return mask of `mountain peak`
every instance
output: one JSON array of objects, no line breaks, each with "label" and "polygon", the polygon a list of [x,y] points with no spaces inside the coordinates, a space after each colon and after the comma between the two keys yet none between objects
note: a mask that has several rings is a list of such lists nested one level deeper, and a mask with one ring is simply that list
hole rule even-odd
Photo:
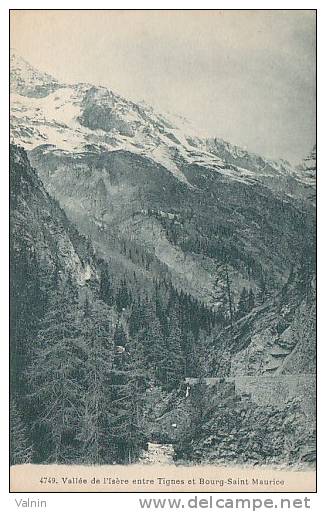
[{"label": "mountain peak", "polygon": [[315,179],[316,175],[317,166],[316,163],[316,145],[315,143],[312,149],[309,154],[305,157],[297,169],[304,175],[309,177]]},{"label": "mountain peak", "polygon": [[10,83],[11,93],[17,93],[23,96],[39,98],[46,96],[60,87],[59,82],[52,76],[46,73],[41,72],[28,63],[24,58],[17,54],[13,48],[10,53],[10,70],[11,74]]},{"label": "mountain peak", "polygon": [[306,183],[308,176],[299,169],[294,169],[285,161],[273,161],[227,142],[220,138],[209,138],[200,132],[198,128],[179,116],[157,110],[143,102],[137,103],[129,100],[105,87],[94,84],[67,84],[58,82],[53,76],[39,71],[27,62],[13,50],[11,54],[11,89],[12,93],[11,110],[12,140],[28,149],[33,149],[40,145],[55,146],[56,150],[73,152],[79,154],[86,152],[90,146],[112,151],[123,150],[142,156],[163,166],[178,180],[191,187],[184,173],[184,169],[189,165],[196,165],[198,169],[208,169],[224,178],[251,184],[257,180],[276,188],[280,189],[280,180],[297,179]]}]

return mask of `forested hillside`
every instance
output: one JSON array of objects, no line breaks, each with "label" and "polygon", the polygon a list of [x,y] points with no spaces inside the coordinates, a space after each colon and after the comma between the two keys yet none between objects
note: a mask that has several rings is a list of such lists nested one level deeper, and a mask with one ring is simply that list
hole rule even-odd
[{"label": "forested hillside", "polygon": [[[223,318],[192,298],[174,289],[170,282],[152,282],[152,296],[138,295],[124,279],[115,290],[111,285],[110,269],[104,261],[96,258],[89,242],[76,231],[56,202],[46,193],[42,184],[29,164],[25,151],[17,147],[11,147],[11,376],[14,413],[12,418],[13,438],[19,433],[18,446],[13,448],[13,463],[22,462],[26,459],[35,462],[107,462],[135,460],[144,444],[144,435],[142,431],[143,409],[143,392],[158,385],[167,390],[174,389],[187,373],[195,371],[195,341],[202,332],[209,333],[214,325],[223,322]],[[21,450],[21,438],[26,449]]]}]

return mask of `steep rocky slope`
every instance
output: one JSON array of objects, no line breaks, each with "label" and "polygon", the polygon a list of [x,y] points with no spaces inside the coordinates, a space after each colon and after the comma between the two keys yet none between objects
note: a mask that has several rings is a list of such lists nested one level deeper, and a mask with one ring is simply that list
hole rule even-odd
[{"label": "steep rocky slope", "polygon": [[10,151],[11,215],[11,243],[13,252],[19,254],[23,247],[30,253],[35,255],[39,271],[46,275],[58,270],[63,276],[72,278],[76,285],[82,286],[97,279],[98,275],[95,263],[86,241],[71,224],[63,211],[56,202],[46,192],[42,183],[32,168],[24,150],[16,146],[12,146]]},{"label": "steep rocky slope", "polygon": [[[261,306],[254,308],[251,312],[217,335],[214,342],[217,351],[211,363],[211,369],[219,367],[218,359],[227,353],[229,358],[229,369],[226,374],[233,377],[244,375],[249,376],[270,376],[316,374],[316,296],[315,263],[312,252],[308,249],[301,262],[293,269],[287,282],[279,293],[269,299]],[[222,374],[224,368],[220,368]]]}]

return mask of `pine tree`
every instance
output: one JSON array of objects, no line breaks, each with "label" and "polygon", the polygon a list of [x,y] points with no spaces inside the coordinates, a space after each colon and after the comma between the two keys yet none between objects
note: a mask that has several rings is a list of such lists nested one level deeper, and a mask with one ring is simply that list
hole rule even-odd
[{"label": "pine tree", "polygon": [[144,325],[144,313],[145,315],[143,304],[138,300],[139,301],[134,301],[132,305],[132,308],[129,320],[129,332],[131,336],[134,336]]},{"label": "pine tree", "polygon": [[110,431],[113,421],[113,414],[112,398],[110,392],[114,353],[114,346],[112,332],[112,327],[108,319],[109,311],[102,302],[96,301],[91,302],[85,300],[84,315],[82,322],[83,338],[80,346],[83,354],[79,378],[82,385],[82,393],[78,413],[79,422],[76,431],[76,438],[81,444],[79,450],[79,462],[90,464],[111,463],[114,456],[110,441]]},{"label": "pine tree", "polygon": [[258,291],[256,295],[256,301],[257,305],[261,305],[269,299],[271,295],[273,286],[271,282],[262,274],[261,275],[259,281],[259,287]]},{"label": "pine tree", "polygon": [[250,289],[248,297],[248,311],[251,311],[255,306],[255,295],[252,289]]},{"label": "pine tree", "polygon": [[194,347],[196,347],[196,339],[192,332],[183,332],[184,343],[183,341],[184,349],[184,373],[186,377],[196,376],[196,362],[194,356]]},{"label": "pine tree", "polygon": [[165,343],[160,323],[158,319],[154,318],[148,325],[143,339],[144,348],[146,356],[146,365],[151,375],[153,376],[154,380],[160,382],[165,379],[165,375],[166,371],[164,365],[166,358],[166,350]]},{"label": "pine tree", "polygon": [[100,299],[107,304],[107,305],[112,306],[114,301],[112,287],[112,285],[109,273],[107,266],[105,264],[104,268],[102,268],[100,276]]},{"label": "pine tree", "polygon": [[171,316],[169,326],[169,333],[166,341],[167,351],[167,360],[165,364],[166,378],[166,385],[170,388],[174,387],[184,378],[185,372],[185,359],[182,348],[182,334],[177,313],[174,311]]},{"label": "pine tree", "polygon": [[114,345],[117,346],[121,346],[125,347],[127,342],[127,337],[124,329],[120,322],[119,322],[117,326],[116,327],[113,340],[114,340]]},{"label": "pine tree", "polygon": [[230,274],[229,269],[227,263],[224,263],[217,265],[217,276],[215,282],[214,288],[215,296],[215,301],[217,305],[219,310],[232,328],[234,319],[234,293],[232,289]]},{"label": "pine tree", "polygon": [[120,312],[128,306],[129,306],[131,302],[131,298],[127,287],[126,281],[127,280],[123,279],[118,290],[115,300],[116,305],[119,312]]},{"label": "pine tree", "polygon": [[130,463],[136,460],[145,444],[145,437],[142,418],[144,406],[144,394],[145,390],[153,379],[151,372],[146,369],[147,362],[143,342],[144,333],[141,329],[134,337],[127,340],[126,351],[123,356],[124,360],[123,364],[119,364],[117,356],[114,360],[110,389],[112,404],[112,422],[109,435],[111,446],[114,447],[115,460],[121,463]]},{"label": "pine tree", "polygon": [[192,371],[191,376],[196,377],[204,377],[209,376],[210,354],[213,353],[212,342],[212,337],[208,335],[206,331],[202,330],[199,333],[198,337],[193,344],[191,355]]},{"label": "pine tree", "polygon": [[28,438],[28,430],[22,419],[17,406],[16,402],[13,400],[10,405],[10,461],[11,465],[20,464],[26,464],[31,462],[32,458],[32,451],[33,453],[32,445]]},{"label": "pine tree", "polygon": [[16,394],[16,390],[21,395],[25,393],[25,385],[24,372],[31,358],[31,353],[30,349],[31,341],[36,336],[46,303],[46,297],[41,285],[41,281],[39,273],[39,267],[32,247],[29,247],[25,240],[21,240],[18,247],[12,243],[11,252],[10,295],[10,367],[12,392]]},{"label": "pine tree", "polygon": [[238,304],[237,313],[238,318],[241,318],[247,314],[249,310],[248,307],[248,297],[249,297],[247,289],[244,287],[243,287],[241,292]]},{"label": "pine tree", "polygon": [[30,388],[29,398],[35,411],[35,430],[41,438],[39,442],[39,456],[43,462],[47,460],[53,462],[72,462],[66,449],[70,438],[74,435],[82,391],[82,385],[79,378],[80,368],[82,361],[80,346],[82,338],[82,332],[78,318],[77,301],[72,290],[62,283],[58,290],[52,294],[48,310],[44,317],[42,326],[35,341],[33,360],[26,373]]},{"label": "pine tree", "polygon": [[133,463],[137,458],[141,450],[145,445],[145,436],[142,423],[143,397],[146,384],[146,375],[141,371],[136,371],[132,363],[124,372],[119,372],[120,384],[115,384],[111,386],[112,405],[112,422],[109,433],[110,443],[114,447],[116,457],[120,463]]}]

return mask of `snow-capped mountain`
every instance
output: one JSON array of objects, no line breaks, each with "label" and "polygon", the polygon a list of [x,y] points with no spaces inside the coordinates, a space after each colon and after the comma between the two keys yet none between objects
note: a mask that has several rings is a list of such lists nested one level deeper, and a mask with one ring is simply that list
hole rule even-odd
[{"label": "snow-capped mountain", "polygon": [[[235,288],[260,286],[260,282],[282,283],[287,278],[292,264],[313,232],[313,185],[285,161],[275,162],[252,153],[217,138],[208,139],[197,133],[195,128],[184,119],[170,114],[162,114],[143,103],[134,103],[107,89],[89,84],[64,84],[37,70],[13,53],[11,61],[11,141],[26,148],[30,160],[41,178],[47,191],[58,200],[70,219],[83,234],[90,237],[99,254],[120,272],[135,272],[150,277],[167,274],[176,286],[206,301],[212,301],[215,266],[218,260],[227,259],[233,270]],[[146,252],[149,263],[139,262],[135,255],[141,250]]]},{"label": "snow-capped mountain", "polygon": [[230,179],[251,181],[262,178],[284,178],[284,175],[301,179],[287,161],[271,161],[217,138],[209,139],[198,136],[194,127],[183,118],[167,114],[158,113],[144,103],[134,103],[103,87],[98,87],[87,84],[61,84],[54,78],[47,74],[38,71],[13,52],[11,58],[11,108],[12,140],[22,145],[28,150],[43,144],[49,144],[59,150],[79,153],[84,151],[91,146],[105,151],[124,150],[143,155],[166,168],[179,180],[190,185],[181,169],[183,164],[194,164],[222,174]]}]

